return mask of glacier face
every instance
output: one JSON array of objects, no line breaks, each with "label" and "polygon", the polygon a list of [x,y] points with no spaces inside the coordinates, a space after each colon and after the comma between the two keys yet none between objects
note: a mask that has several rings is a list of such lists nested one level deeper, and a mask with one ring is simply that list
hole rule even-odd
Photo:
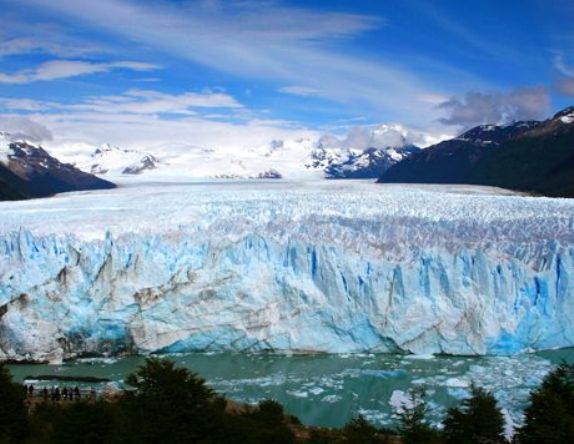
[{"label": "glacier face", "polygon": [[118,190],[64,194],[52,199],[0,204],[0,358],[53,360],[82,353],[215,351],[394,352],[470,354],[506,354],[574,345],[574,201],[526,197],[478,187],[376,185],[364,182],[326,183],[176,183],[159,185],[129,180]]}]

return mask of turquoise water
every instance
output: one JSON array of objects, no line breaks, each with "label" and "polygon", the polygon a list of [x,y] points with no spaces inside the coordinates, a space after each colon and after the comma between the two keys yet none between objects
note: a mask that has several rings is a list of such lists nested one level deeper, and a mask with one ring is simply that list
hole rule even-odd
[{"label": "turquoise water", "polygon": [[[359,413],[379,425],[393,425],[396,409],[410,388],[422,384],[426,386],[434,420],[439,421],[447,408],[455,404],[467,394],[471,381],[493,391],[511,424],[519,421],[530,390],[538,385],[545,374],[556,364],[563,360],[574,363],[574,348],[513,357],[452,357],[432,356],[424,357],[397,355],[305,355],[301,356],[232,354],[197,354],[173,355],[169,358],[203,376],[215,390],[239,401],[253,403],[266,398],[276,399],[306,424],[329,426],[340,426]],[[125,377],[143,363],[143,357],[129,357],[120,359],[98,359],[80,360],[59,365],[11,365],[10,369],[16,380],[23,381],[28,377],[47,374],[104,377],[121,383]],[[50,382],[34,383],[38,387]]]}]

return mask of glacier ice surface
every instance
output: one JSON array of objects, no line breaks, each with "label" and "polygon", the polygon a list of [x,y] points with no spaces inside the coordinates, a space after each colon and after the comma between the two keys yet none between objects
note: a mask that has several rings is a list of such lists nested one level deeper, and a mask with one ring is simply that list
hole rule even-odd
[{"label": "glacier ice surface", "polygon": [[363,181],[339,182],[291,182],[285,181],[148,183],[141,179],[125,179],[119,189],[61,194],[49,199],[0,203],[0,358],[55,361],[85,353],[220,351],[332,352],[337,353],[382,352],[469,354],[509,354],[574,345],[574,200],[522,196],[498,189],[463,186],[379,185]]}]

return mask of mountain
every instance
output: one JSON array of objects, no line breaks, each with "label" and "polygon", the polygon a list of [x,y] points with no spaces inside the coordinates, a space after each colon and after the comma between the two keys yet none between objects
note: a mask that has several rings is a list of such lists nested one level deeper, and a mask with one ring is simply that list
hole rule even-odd
[{"label": "mountain", "polygon": [[0,132],[0,200],[17,200],[38,197],[45,197],[61,192],[94,189],[107,189],[116,187],[113,183],[98,178],[82,171],[69,164],[62,163],[50,155],[41,147],[33,145],[25,141],[14,141],[9,134]]},{"label": "mountain", "polygon": [[342,179],[360,179],[377,178],[388,170],[391,166],[422,149],[411,144],[401,147],[376,148],[374,147],[368,148],[362,151],[350,150],[341,157],[335,158],[324,167],[325,175],[326,178]]},{"label": "mountain", "polygon": [[488,153],[470,174],[469,183],[490,185],[513,189],[536,192],[544,195],[560,197],[574,197],[574,107],[570,107],[558,113],[552,118],[510,139],[499,149]]},{"label": "mountain", "polygon": [[533,121],[516,122],[504,126],[484,125],[473,128],[455,139],[447,140],[416,153],[393,166],[379,178],[379,182],[390,183],[463,183],[495,186],[543,194],[553,196],[574,197],[574,107],[570,107],[543,122]]},{"label": "mountain", "polygon": [[95,149],[88,160],[79,165],[80,168],[93,174],[103,175],[108,173],[117,174],[140,174],[146,171],[156,169],[160,163],[158,159],[151,154],[135,150],[123,149],[109,144],[105,144]]},{"label": "mountain", "polygon": [[453,139],[444,141],[420,151],[396,164],[380,177],[380,182],[434,183],[467,183],[471,171],[479,161],[490,151],[499,147],[510,138],[519,134],[539,124],[536,122],[519,122],[508,126],[482,125],[474,128]]},{"label": "mountain", "polygon": [[60,156],[84,171],[109,177],[130,174],[143,174],[147,176],[232,179],[281,178],[298,180],[328,178],[378,178],[386,169],[408,156],[420,150],[410,142],[416,141],[425,142],[419,138],[415,138],[404,128],[399,125],[381,125],[370,127],[361,127],[349,132],[345,137],[326,134],[316,137],[305,137],[293,139],[274,139],[255,146],[243,147],[234,145],[217,147],[196,146],[191,143],[180,143],[168,142],[164,144],[128,149],[107,144],[100,146],[80,143],[50,147]]}]

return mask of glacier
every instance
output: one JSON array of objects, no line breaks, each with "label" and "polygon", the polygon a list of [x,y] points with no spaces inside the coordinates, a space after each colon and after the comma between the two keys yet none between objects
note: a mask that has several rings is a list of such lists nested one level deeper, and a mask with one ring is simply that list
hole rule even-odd
[{"label": "glacier", "polygon": [[574,346],[574,200],[523,196],[500,189],[466,186],[378,185],[364,181],[326,182],[250,181],[236,182],[171,182],[161,184],[126,178],[118,189],[61,194],[49,199],[0,203],[0,359],[55,361],[87,354],[168,353],[195,351],[249,351],[354,353],[377,352],[426,354],[503,355]]}]

